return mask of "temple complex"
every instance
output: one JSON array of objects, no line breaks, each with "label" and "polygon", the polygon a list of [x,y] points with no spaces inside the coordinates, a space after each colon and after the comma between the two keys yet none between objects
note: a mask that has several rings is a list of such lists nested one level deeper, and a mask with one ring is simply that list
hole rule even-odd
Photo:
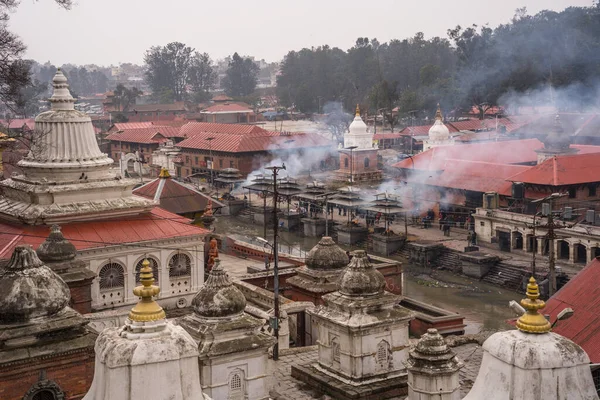
[{"label": "temple complex", "polygon": [[166,320],[165,312],[153,298],[159,294],[160,290],[154,283],[153,273],[148,260],[144,260],[140,275],[141,286],[134,288],[134,294],[140,297],[140,302],[131,310],[124,327],[105,329],[99,336],[95,346],[96,355],[94,379],[91,388],[83,400],[133,400],[142,399],[169,400],[173,399],[188,400],[205,400],[201,387],[197,360],[198,352],[195,342],[183,329]]},{"label": "temple complex", "polygon": [[346,181],[376,181],[382,179],[382,172],[378,166],[378,148],[374,146],[373,139],[373,133],[369,132],[367,126],[361,117],[360,108],[357,106],[355,117],[349,127],[349,131],[344,136],[344,145],[339,149],[340,157],[340,168],[336,173],[338,179]]},{"label": "temple complex", "polygon": [[198,292],[192,301],[193,312],[179,320],[178,324],[192,336],[198,349],[198,360],[202,390],[209,396],[215,399],[230,399],[234,400],[253,399],[268,399],[267,375],[268,351],[276,339],[260,330],[267,323],[245,312],[246,300],[243,293],[231,282],[220,262],[217,258],[206,282]]},{"label": "temple complex", "polygon": [[338,291],[322,296],[324,304],[308,311],[318,332],[318,362],[292,366],[292,376],[327,393],[335,393],[336,399],[367,398],[389,399],[407,395],[407,371],[403,363],[408,360],[409,340],[408,325],[412,317],[411,312],[398,305],[402,297],[385,291],[385,280],[382,274],[370,265],[365,251],[354,251],[352,260],[339,279]]},{"label": "temple complex", "polygon": [[[70,296],[69,288],[60,276],[42,262],[30,246],[25,245],[16,247],[8,264],[0,270],[0,343],[0,397],[4,400],[81,399],[91,384],[94,368],[94,344],[97,336],[86,328],[88,321],[69,306]],[[46,247],[46,254],[53,252]]]},{"label": "temple complex", "polygon": [[[159,199],[139,197],[131,193],[138,181],[125,178],[112,168],[113,160],[100,151],[90,117],[76,109],[64,75],[59,69],[53,80],[54,93],[50,99],[51,109],[37,116],[35,128],[38,133],[30,151],[18,164],[21,173],[15,172],[10,178],[0,182],[0,254],[0,258],[8,258],[16,245],[25,244],[37,247],[47,238],[52,224],[61,224],[62,234],[78,251],[78,258],[98,278],[91,283],[91,310],[98,311],[134,304],[138,301],[131,290],[139,281],[139,271],[144,259],[148,259],[156,274],[155,279],[164,288],[160,300],[165,307],[186,306],[204,280],[202,264],[203,239],[207,230],[191,225],[188,219],[157,207]],[[65,261],[73,255],[71,249],[65,259],[48,261]],[[75,281],[68,281],[72,289]],[[87,278],[81,275],[83,285]],[[79,302],[78,295],[72,298]]]}]

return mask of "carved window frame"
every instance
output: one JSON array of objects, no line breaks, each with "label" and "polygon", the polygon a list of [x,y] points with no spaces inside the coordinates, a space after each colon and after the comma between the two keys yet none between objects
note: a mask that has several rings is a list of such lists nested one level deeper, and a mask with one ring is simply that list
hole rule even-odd
[{"label": "carved window frame", "polygon": [[[100,291],[109,291],[119,289],[125,289],[125,268],[122,264],[118,262],[111,261],[106,263],[99,269],[98,276],[98,282]],[[103,283],[105,279],[103,275],[107,271],[109,267],[114,268],[120,268],[120,276],[123,284],[118,285],[106,286],[106,283]]]},{"label": "carved window frame", "polygon": [[34,397],[44,391],[47,391],[53,394],[55,400],[65,400],[66,398],[64,393],[60,387],[57,383],[51,380],[43,379],[38,381],[30,387],[26,394],[24,395],[23,400],[34,400]]}]

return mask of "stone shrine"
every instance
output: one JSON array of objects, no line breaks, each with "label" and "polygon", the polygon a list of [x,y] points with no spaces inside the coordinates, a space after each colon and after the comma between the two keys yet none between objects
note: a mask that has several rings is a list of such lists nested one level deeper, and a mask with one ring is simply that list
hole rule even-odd
[{"label": "stone shrine", "polygon": [[39,258],[65,281],[69,287],[71,299],[69,305],[76,311],[82,314],[92,313],[92,299],[91,286],[96,274],[89,270],[84,262],[77,257],[77,251],[75,247],[72,243],[65,239],[59,225],[52,225],[49,236],[38,248],[36,252]]},{"label": "stone shrine", "polygon": [[30,246],[18,246],[14,251],[8,265],[0,270],[0,343],[0,397],[4,400],[81,399],[92,382],[94,358],[94,343],[97,336],[86,328],[87,320],[68,306],[70,298],[69,287],[54,271],[43,263]]},{"label": "stone shrine", "polygon": [[412,317],[411,312],[398,305],[402,297],[385,291],[385,280],[382,274],[371,266],[365,251],[355,251],[352,260],[339,279],[339,290],[323,296],[324,305],[319,306],[312,310],[307,310],[317,328],[319,349],[318,362],[292,366],[292,376],[313,387],[338,399],[383,399],[400,398],[408,394],[407,381],[407,371],[403,363],[408,360],[409,342],[408,325]]},{"label": "stone shrine", "polygon": [[495,333],[483,343],[483,357],[479,373],[471,390],[463,400],[478,400],[482,399],[495,400],[523,399],[540,400],[591,400],[598,399],[591,372],[589,358],[582,348],[567,338],[551,332],[551,323],[537,310],[544,309],[545,302],[539,299],[539,289],[535,279],[531,277],[527,286],[527,298],[522,300],[521,305],[527,310],[518,320],[516,324],[518,330],[514,330]]},{"label": "stone shrine", "polygon": [[427,333],[422,336],[417,345],[410,353],[407,363],[408,375],[408,400],[460,400],[461,396],[460,390],[459,371],[463,366],[454,353],[448,347],[443,338],[436,329],[428,329]]},{"label": "stone shrine", "polygon": [[286,284],[291,286],[288,297],[295,301],[309,301],[316,305],[324,304],[320,297],[326,294],[336,291],[338,286],[338,280],[344,268],[348,265],[349,259],[345,251],[338,247],[331,237],[323,237],[316,246],[312,248],[305,258],[305,265],[297,269],[297,275],[287,279]]},{"label": "stone shrine", "polygon": [[180,319],[177,323],[192,336],[198,348],[202,390],[209,396],[215,399],[242,400],[247,399],[268,399],[267,374],[268,350],[275,342],[275,338],[260,331],[266,322],[245,313],[246,300],[241,291],[230,281],[219,260],[217,258],[208,278],[193,300],[193,313]]},{"label": "stone shrine", "polygon": [[183,400],[202,400],[206,398],[202,393],[197,358],[198,354],[195,342],[182,328],[167,321],[163,309],[152,299],[160,293],[159,287],[153,285],[154,281],[153,273],[149,263],[146,259],[140,272],[141,286],[134,288],[134,294],[140,297],[139,303],[132,309],[124,326],[119,328],[107,328],[100,334],[96,343],[96,362],[93,384],[83,400],[137,400],[141,399],[164,400],[178,399]]},{"label": "stone shrine", "polygon": [[560,155],[576,154],[579,150],[571,147],[570,136],[569,134],[565,133],[561,123],[559,115],[557,113],[552,129],[548,135],[541,139],[544,145],[541,149],[536,150],[537,155],[537,164],[541,164],[547,159]]}]

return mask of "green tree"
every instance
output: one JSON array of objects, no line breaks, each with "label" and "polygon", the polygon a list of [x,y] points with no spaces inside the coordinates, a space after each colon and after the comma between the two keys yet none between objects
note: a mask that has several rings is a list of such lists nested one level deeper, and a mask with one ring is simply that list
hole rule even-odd
[{"label": "green tree", "polygon": [[127,112],[131,106],[136,104],[136,99],[143,93],[134,87],[130,88],[126,88],[123,84],[118,84],[114,91],[113,104],[118,112]]},{"label": "green tree", "polygon": [[188,73],[188,82],[192,92],[192,97],[195,102],[202,102],[210,99],[210,95],[209,91],[215,87],[217,76],[216,71],[214,70],[212,61],[207,53],[202,53],[196,52],[192,58],[190,67]]},{"label": "green tree", "polygon": [[256,87],[259,68],[249,57],[242,58],[236,51],[233,55],[222,83],[226,94],[230,96],[234,96],[238,97],[251,95],[254,91]]},{"label": "green tree", "polygon": [[395,82],[390,83],[384,80],[377,84],[373,87],[369,95],[369,99],[372,106],[376,111],[381,111],[385,120],[390,124],[391,131],[393,132],[394,126],[396,122],[396,118],[394,115],[393,110],[399,97],[397,91],[397,83]]},{"label": "green tree", "polygon": [[175,101],[180,101],[185,99],[187,93],[186,88],[189,81],[189,74],[193,63],[194,55],[193,57],[194,49],[179,42],[172,42],[163,47],[159,46],[151,47],[146,53],[144,59],[146,66],[146,78],[149,85],[155,93],[162,92],[166,90],[171,90]]}]

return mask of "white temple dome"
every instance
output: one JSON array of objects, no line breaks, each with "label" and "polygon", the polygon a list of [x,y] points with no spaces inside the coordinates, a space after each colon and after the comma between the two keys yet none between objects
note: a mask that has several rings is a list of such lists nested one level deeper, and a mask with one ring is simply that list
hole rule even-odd
[{"label": "white temple dome", "polygon": [[349,131],[350,135],[361,135],[368,134],[368,130],[367,126],[360,115],[360,111],[357,105],[357,111],[355,117],[353,121],[350,125],[349,127]]},{"label": "white temple dome", "polygon": [[433,125],[429,131],[429,139],[436,141],[444,141],[450,139],[450,133],[448,129],[443,122],[443,118],[439,104],[437,110],[435,117],[435,121]]}]

